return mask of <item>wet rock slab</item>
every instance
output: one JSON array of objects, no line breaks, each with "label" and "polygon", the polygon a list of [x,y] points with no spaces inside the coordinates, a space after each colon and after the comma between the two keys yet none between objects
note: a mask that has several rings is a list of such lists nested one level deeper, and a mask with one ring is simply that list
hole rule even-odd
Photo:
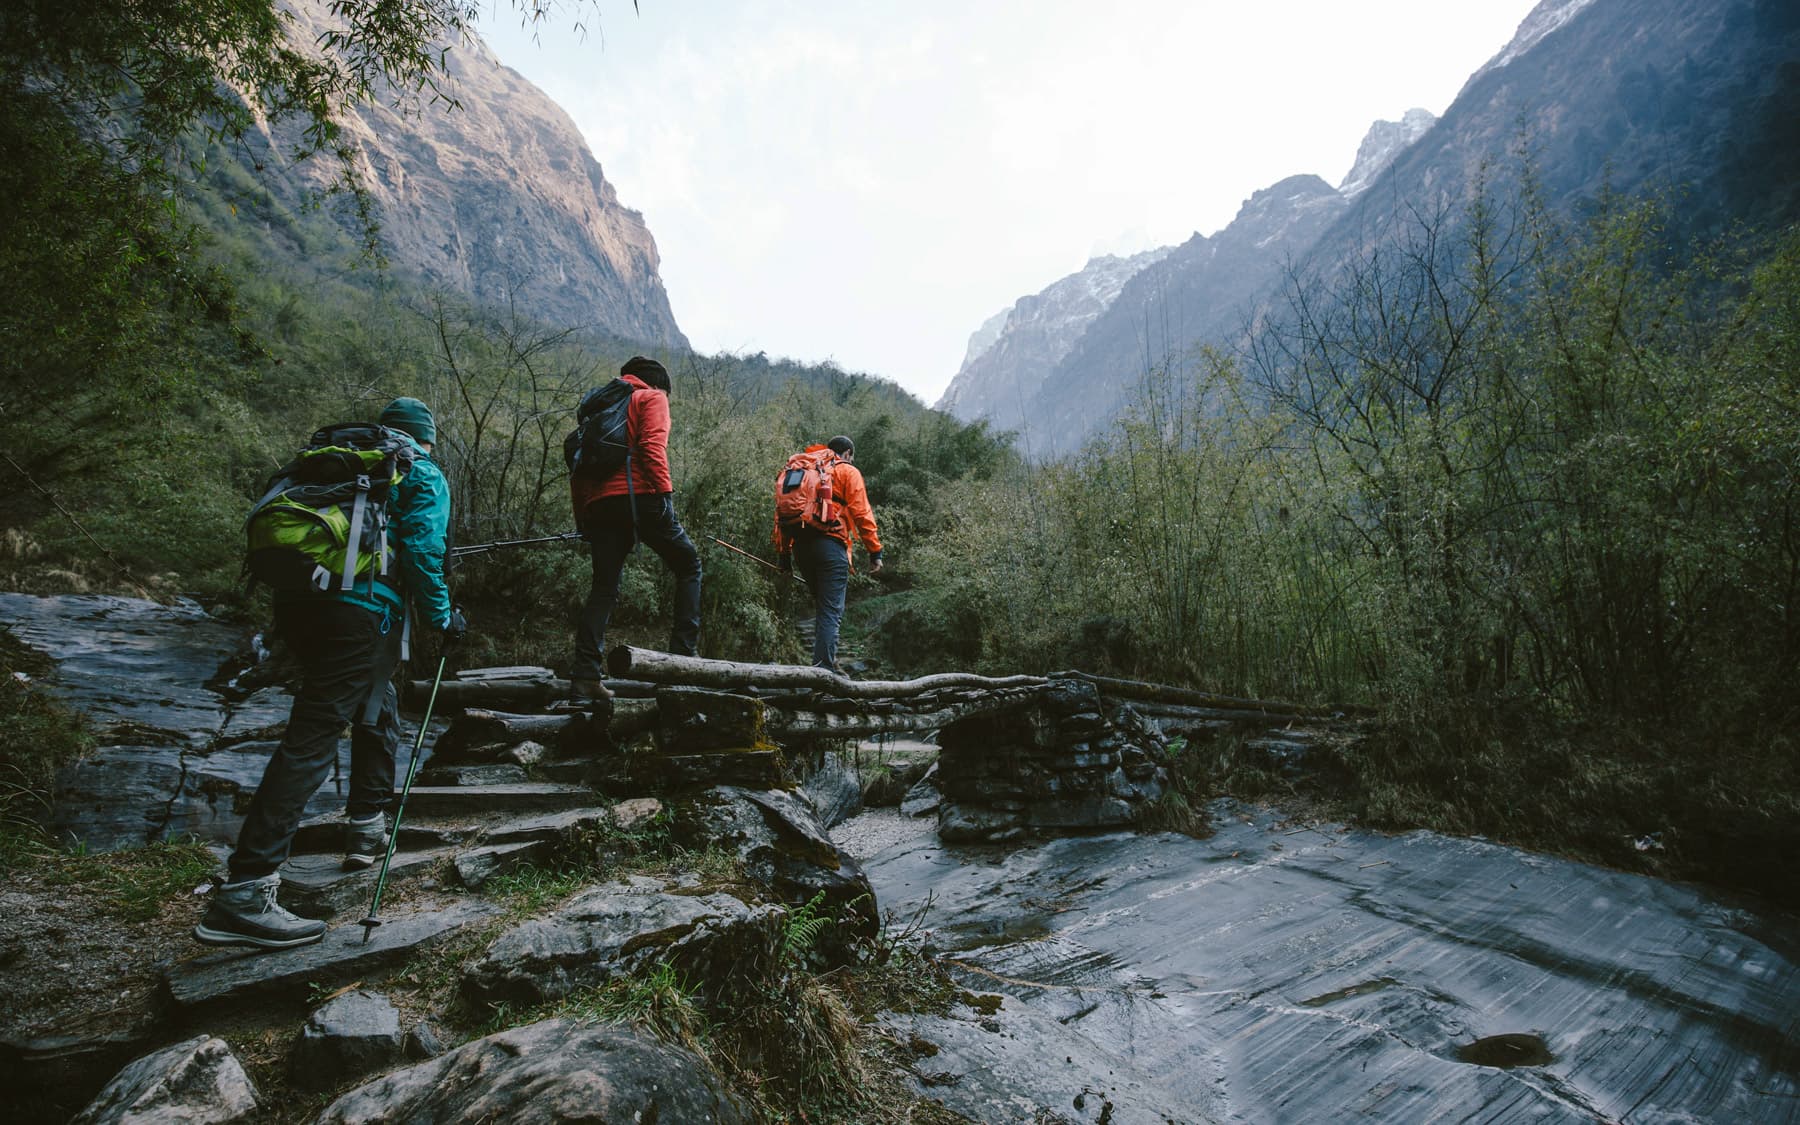
[{"label": "wet rock slab", "polygon": [[104,741],[115,741],[110,732],[162,732],[168,741],[201,744],[211,740],[224,726],[227,707],[221,696],[203,686],[240,647],[245,630],[213,620],[197,605],[186,600],[169,607],[145,600],[105,596],[0,594],[0,624],[8,625],[19,639],[55,659],[59,665],[47,684],[57,695],[93,717]]},{"label": "wet rock slab", "polygon": [[271,997],[302,995],[310,984],[346,983],[369,971],[395,964],[421,949],[446,939],[465,927],[495,916],[499,909],[482,901],[458,899],[436,909],[407,914],[385,912],[385,924],[376,928],[365,945],[363,928],[352,920],[331,929],[320,943],[286,950],[259,952],[235,948],[206,953],[178,963],[165,970],[164,981],[169,1001],[180,1010],[223,1008]]},{"label": "wet rock slab", "polygon": [[[1794,921],[1681,886],[1484,843],[1421,832],[1398,836],[1286,825],[1269,812],[1222,803],[1211,810],[1221,829],[1212,839],[1117,834],[1020,848],[950,849],[930,838],[898,845],[864,862],[885,909],[905,917],[932,901],[927,923],[969,973],[968,987],[1006,995],[1000,1028],[1020,1003],[1147,1075],[1197,1119],[1296,1120],[1800,1120],[1800,942]],[[938,1071],[977,1074],[989,1061],[951,1041],[928,1063]],[[1046,1041],[1037,1048],[1045,1081],[1065,1071],[1071,1050]]]},{"label": "wet rock slab", "polygon": [[1164,1125],[1214,1119],[1210,1107],[1202,1107],[1167,1089],[1157,1077],[1143,1072],[1119,1055],[1097,1050],[1092,1041],[1063,1026],[1058,1020],[1013,1001],[992,1017],[963,1007],[947,1016],[886,1012],[880,1019],[885,1030],[919,1056],[911,1067],[916,1091],[983,1125],[1036,1125],[1048,1121],[1118,1125]]}]

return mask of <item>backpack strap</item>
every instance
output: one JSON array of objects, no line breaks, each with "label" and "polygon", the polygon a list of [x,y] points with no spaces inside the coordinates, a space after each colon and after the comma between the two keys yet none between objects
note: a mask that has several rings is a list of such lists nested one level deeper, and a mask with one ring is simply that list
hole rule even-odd
[{"label": "backpack strap", "polygon": [[345,560],[340,589],[346,592],[354,591],[356,569],[363,526],[367,513],[368,499],[371,483],[368,475],[359,475],[356,480],[356,492],[348,530]]}]

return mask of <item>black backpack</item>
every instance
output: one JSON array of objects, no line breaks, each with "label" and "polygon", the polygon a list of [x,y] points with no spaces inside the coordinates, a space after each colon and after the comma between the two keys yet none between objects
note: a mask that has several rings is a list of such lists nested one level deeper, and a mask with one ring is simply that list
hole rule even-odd
[{"label": "black backpack", "polygon": [[628,409],[635,386],[616,378],[605,386],[591,391],[582,399],[577,412],[577,428],[564,439],[565,460],[570,472],[593,481],[604,481],[629,463],[630,449],[628,427]]}]

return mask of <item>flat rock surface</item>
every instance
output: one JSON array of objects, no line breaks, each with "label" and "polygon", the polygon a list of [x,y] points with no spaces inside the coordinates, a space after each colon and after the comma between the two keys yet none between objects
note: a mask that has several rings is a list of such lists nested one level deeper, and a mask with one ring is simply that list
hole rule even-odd
[{"label": "flat rock surface", "polygon": [[165,606],[145,600],[109,596],[0,594],[0,620],[22,641],[54,658],[59,666],[48,683],[54,692],[93,718],[104,736],[108,729],[161,732],[171,740],[198,743],[210,741],[225,725],[227,707],[222,697],[203,686],[239,648],[246,630],[216,621],[191,601]]},{"label": "flat rock surface", "polygon": [[[1795,920],[1678,885],[1486,843],[1419,832],[1397,836],[1287,823],[1272,811],[1223,802],[1211,809],[1220,831],[1210,839],[1112,834],[1017,848],[946,848],[929,835],[898,843],[865,861],[885,912],[908,916],[921,909],[971,989],[1006,996],[999,1027],[1019,1003],[1129,1064],[1161,1089],[1137,1092],[1151,1103],[1188,1106],[1192,1120],[1597,1120],[1800,1121],[1800,935]],[[950,1041],[921,1067],[976,1074],[989,1062]],[[1037,1043],[1044,1076],[1067,1071],[1068,1046]]]},{"label": "flat rock surface", "polygon": [[384,925],[377,927],[365,945],[363,927],[349,920],[331,929],[319,943],[285,950],[259,952],[235,948],[207,952],[172,965],[164,974],[168,996],[177,1007],[188,1008],[247,1001],[254,997],[304,993],[309,983],[329,984],[348,980],[370,970],[399,962],[416,950],[450,936],[462,927],[494,916],[499,908],[473,899],[456,899],[433,909],[407,914],[384,912]]},{"label": "flat rock surface", "polygon": [[1200,1109],[1117,1054],[1101,1052],[1082,1034],[1014,999],[991,1017],[963,1007],[946,1016],[911,1013],[884,1013],[879,1022],[897,1040],[915,1045],[929,1044],[939,1052],[913,1063],[918,1092],[983,1125],[1040,1125],[1044,1122],[1149,1125],[1194,1121]]},{"label": "flat rock surface", "polygon": [[[244,648],[248,630],[212,619],[194,603],[183,601],[167,606],[146,600],[106,596],[0,594],[0,621],[21,640],[58,661],[45,687],[93,719],[98,749],[58,773],[44,825],[61,840],[101,851],[190,836],[209,843],[232,844],[268,759],[284,728],[292,697],[278,688],[265,688],[237,701],[214,689],[224,667]],[[327,780],[305,806],[308,815],[342,809],[344,782]],[[398,768],[405,770],[416,728],[402,719],[404,739]],[[348,778],[348,739],[339,742],[339,774]]]}]

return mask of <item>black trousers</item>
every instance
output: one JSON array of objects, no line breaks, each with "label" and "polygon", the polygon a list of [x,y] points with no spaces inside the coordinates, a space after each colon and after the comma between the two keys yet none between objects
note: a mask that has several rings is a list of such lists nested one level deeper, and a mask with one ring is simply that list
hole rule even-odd
[{"label": "black trousers", "polygon": [[[228,864],[232,881],[261,877],[275,871],[286,858],[306,804],[331,773],[344,727],[351,724],[351,775],[346,811],[356,818],[387,810],[393,799],[399,730],[393,673],[399,661],[401,619],[324,597],[276,606],[276,627],[301,662],[305,677],[292,709],[284,737],[266,767]],[[370,707],[373,694],[379,693],[379,702]]]},{"label": "black trousers", "polygon": [[592,586],[576,627],[573,679],[601,679],[605,636],[617,599],[624,562],[639,541],[659,556],[675,577],[675,602],[668,651],[684,655],[698,655],[702,571],[699,553],[676,517],[671,495],[640,495],[635,498],[636,519],[631,496],[605,497],[588,504],[581,521],[582,529],[591,546]]}]

